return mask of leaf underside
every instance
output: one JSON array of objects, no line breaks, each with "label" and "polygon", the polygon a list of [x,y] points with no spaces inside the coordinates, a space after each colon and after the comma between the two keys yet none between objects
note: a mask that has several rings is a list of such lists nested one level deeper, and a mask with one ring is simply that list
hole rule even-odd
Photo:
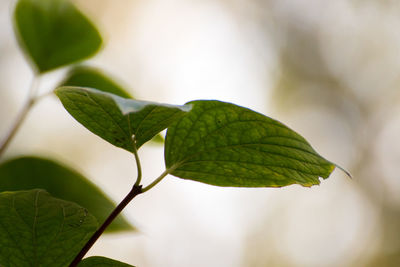
[{"label": "leaf underside", "polygon": [[89,88],[71,87],[59,87],[55,92],[68,112],[79,122],[89,130],[110,143],[131,152],[137,149],[182,116],[188,110],[188,106],[176,106],[136,100],[124,98],[97,90]]},{"label": "leaf underside", "polygon": [[170,127],[167,132],[165,147],[165,159],[166,167],[170,169],[172,175],[182,178],[219,186],[246,187],[279,187],[294,184],[299,184],[305,186],[312,186],[320,183],[319,177],[327,178],[334,169],[335,165],[318,155],[305,139],[295,132],[279,122],[254,111],[233,104],[216,101],[199,100],[188,103],[193,106],[191,111]]},{"label": "leaf underside", "polygon": [[28,191],[6,192],[0,192],[0,265],[10,267],[40,266],[63,267],[67,266],[84,245],[97,228],[97,223],[95,217],[88,213],[87,210],[74,203],[54,198],[49,194],[43,190],[35,190]]},{"label": "leaf underside", "polygon": [[100,34],[91,22],[68,0],[19,0],[16,5],[14,14],[15,26],[19,43],[21,47],[34,63],[38,72],[43,73],[68,64],[85,59],[95,54],[100,48],[102,41]]},{"label": "leaf underside", "polygon": [[118,261],[103,257],[97,256],[92,256],[94,257],[89,257],[82,260],[78,265],[78,267],[135,267],[119,261]]},{"label": "leaf underside", "polygon": [[[53,196],[65,200],[74,202],[87,209],[97,218],[98,222],[102,223],[116,206],[99,188],[83,176],[74,170],[54,161],[42,158],[30,156],[26,156],[8,160],[0,165],[0,192],[26,190],[38,188],[44,189]],[[131,230],[135,229],[128,222],[121,213],[107,229],[106,232],[113,232]]]}]

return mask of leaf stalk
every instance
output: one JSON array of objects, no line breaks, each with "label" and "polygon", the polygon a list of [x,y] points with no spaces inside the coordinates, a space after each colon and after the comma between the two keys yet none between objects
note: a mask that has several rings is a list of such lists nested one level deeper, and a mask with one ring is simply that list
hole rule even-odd
[{"label": "leaf stalk", "polygon": [[142,175],[142,170],[140,160],[136,146],[136,141],[134,138],[133,143],[134,141],[134,146],[133,153],[135,158],[137,169],[137,178],[135,183],[134,186],[139,186],[141,181]]},{"label": "leaf stalk", "polygon": [[170,168],[165,170],[163,173],[150,184],[142,189],[142,192],[145,192],[149,190],[159,183],[159,182],[177,167],[174,166]]}]

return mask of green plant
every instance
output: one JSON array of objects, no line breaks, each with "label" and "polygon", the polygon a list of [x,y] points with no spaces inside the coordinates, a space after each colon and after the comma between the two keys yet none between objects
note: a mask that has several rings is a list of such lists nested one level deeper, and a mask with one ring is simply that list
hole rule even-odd
[{"label": "green plant", "polygon": [[[123,263],[102,257],[92,257],[82,260],[88,250],[105,231],[117,231],[134,229],[120,214],[133,198],[151,189],[169,174],[181,178],[218,186],[243,187],[279,187],[295,184],[310,186],[320,183],[319,177],[327,178],[335,168],[334,164],[318,155],[304,138],[279,122],[252,110],[229,103],[212,100],[199,100],[180,105],[173,105],[135,100],[121,87],[99,70],[91,67],[70,65],[96,54],[101,44],[101,37],[90,21],[67,0],[18,0],[15,9],[15,26],[20,46],[30,60],[37,80],[43,73],[65,66],[71,67],[67,76],[54,91],[68,112],[87,129],[115,146],[126,150],[134,155],[138,175],[128,195],[116,206],[93,184],[74,170],[52,160],[31,156],[8,160],[0,164],[0,264],[7,267],[14,266],[131,266]],[[149,140],[161,141],[160,132],[167,129],[164,145],[165,171],[146,187],[141,184],[142,172],[138,151]],[[29,110],[42,97],[37,95],[37,82],[33,82],[30,96],[19,118],[0,146],[0,157]]]}]

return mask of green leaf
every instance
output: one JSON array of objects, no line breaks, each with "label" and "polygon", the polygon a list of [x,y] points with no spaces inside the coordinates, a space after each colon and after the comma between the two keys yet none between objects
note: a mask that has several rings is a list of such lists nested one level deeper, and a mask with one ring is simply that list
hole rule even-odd
[{"label": "green leaf", "polygon": [[40,266],[63,267],[69,264],[95,231],[97,227],[96,219],[83,208],[74,203],[58,199],[53,197],[44,190],[35,189],[30,191],[4,192],[0,193],[0,265],[10,267]]},{"label": "green leaf", "polygon": [[190,106],[178,106],[130,99],[124,98],[97,90],[88,88],[70,87],[60,87],[55,91],[64,106],[67,110],[74,118],[88,129],[105,140],[114,145],[132,152],[137,149],[182,116],[190,109]]},{"label": "green leaf", "polygon": [[[97,219],[101,223],[105,220],[115,207],[115,205],[99,188],[79,173],[55,161],[37,157],[19,157],[0,164],[0,192],[5,191],[10,191],[25,190],[37,188],[43,188],[55,197],[75,202],[89,210]],[[127,230],[132,230],[133,228],[122,215],[119,215],[107,229],[108,232],[113,232]]]},{"label": "green leaf", "polygon": [[100,48],[102,41],[100,34],[91,22],[68,0],[19,0],[16,5],[14,15],[15,27],[20,45],[36,66],[37,70],[41,73],[88,58],[96,53]]},{"label": "green leaf", "polygon": [[309,186],[320,183],[319,177],[327,178],[336,166],[318,155],[305,139],[298,134],[279,122],[254,111],[233,104],[216,101],[194,101],[189,103],[194,106],[191,111],[170,127],[168,129],[165,144],[165,162],[172,175],[182,178],[219,186],[250,187],[279,187],[294,184]]},{"label": "green leaf", "polygon": [[72,69],[68,74],[66,79],[62,84],[62,86],[71,86],[84,87],[95,88],[98,90],[114,94],[124,98],[133,98],[123,87],[118,84],[112,79],[106,75],[100,70],[92,67],[82,66],[77,66]]},{"label": "green leaf", "polygon": [[133,266],[122,262],[103,257],[98,256],[94,256],[92,257],[86,258],[81,261],[78,265],[78,267],[133,267]]},{"label": "green leaf", "polygon": [[[61,85],[62,86],[66,86],[85,87],[94,88],[101,91],[111,93],[124,98],[133,98],[123,87],[118,84],[112,79],[106,75],[100,70],[92,67],[84,66],[77,66],[72,69],[67,76],[67,77]],[[156,135],[152,140],[153,142],[162,144],[164,142],[164,138],[160,135]]]}]

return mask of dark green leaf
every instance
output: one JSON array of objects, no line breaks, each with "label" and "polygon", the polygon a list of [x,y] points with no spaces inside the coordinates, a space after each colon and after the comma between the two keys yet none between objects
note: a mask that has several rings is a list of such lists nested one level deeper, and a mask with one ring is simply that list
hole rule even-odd
[{"label": "dark green leaf", "polygon": [[67,266],[84,245],[97,228],[97,223],[95,217],[88,213],[88,211],[74,203],[58,199],[53,197],[44,190],[35,189],[28,191],[6,192],[0,193],[0,265],[8,267],[42,266],[55,267],[63,267]]},{"label": "dark green leaf", "polygon": [[[62,84],[62,86],[68,86],[85,87],[94,88],[101,91],[111,93],[124,98],[129,98],[133,99],[133,97],[121,86],[102,72],[102,71],[92,67],[82,66],[77,66],[72,69],[67,76],[65,80]],[[157,135],[151,140],[157,143],[162,143],[165,141],[161,135]]]},{"label": "dark green leaf", "polygon": [[78,267],[134,267],[131,265],[107,258],[98,256],[94,256],[92,257],[86,258],[78,264]]},{"label": "dark green leaf", "polygon": [[194,101],[189,103],[194,106],[191,111],[174,124],[168,128],[165,146],[165,157],[166,167],[171,170],[171,174],[181,178],[198,181],[209,184],[221,186],[252,187],[278,187],[293,184],[308,186],[320,183],[319,177],[327,178],[335,167],[332,163],[319,156],[304,138],[284,125],[277,121],[253,111],[233,104],[216,101]]},{"label": "dark green leaf", "polygon": [[62,86],[70,86],[85,87],[94,88],[98,90],[110,93],[126,98],[132,98],[132,96],[121,86],[102,72],[101,70],[91,67],[83,66],[79,66],[73,68],[68,74],[66,79],[62,84]]},{"label": "dark green leaf", "polygon": [[14,16],[15,22],[15,26],[20,44],[37,68],[37,70],[41,73],[88,58],[96,53],[100,47],[102,42],[101,37],[92,23],[73,5],[67,0],[19,0],[16,5]]},{"label": "dark green leaf", "polygon": [[190,106],[182,106],[170,105],[124,98],[97,90],[88,88],[70,87],[61,87],[56,89],[56,93],[67,110],[74,118],[88,129],[97,135],[114,145],[125,149],[132,152],[135,150],[135,141],[137,149],[141,146],[182,116],[190,109]]},{"label": "dark green leaf", "polygon": [[[46,159],[35,157],[21,157],[4,162],[0,166],[0,192],[5,191],[10,191],[25,190],[37,188],[43,188],[55,197],[75,202],[89,210],[95,216],[99,222],[103,222],[116,206],[99,188],[79,173],[57,162]],[[108,232],[112,232],[126,230],[132,230],[133,228],[121,214],[107,229]]]}]

